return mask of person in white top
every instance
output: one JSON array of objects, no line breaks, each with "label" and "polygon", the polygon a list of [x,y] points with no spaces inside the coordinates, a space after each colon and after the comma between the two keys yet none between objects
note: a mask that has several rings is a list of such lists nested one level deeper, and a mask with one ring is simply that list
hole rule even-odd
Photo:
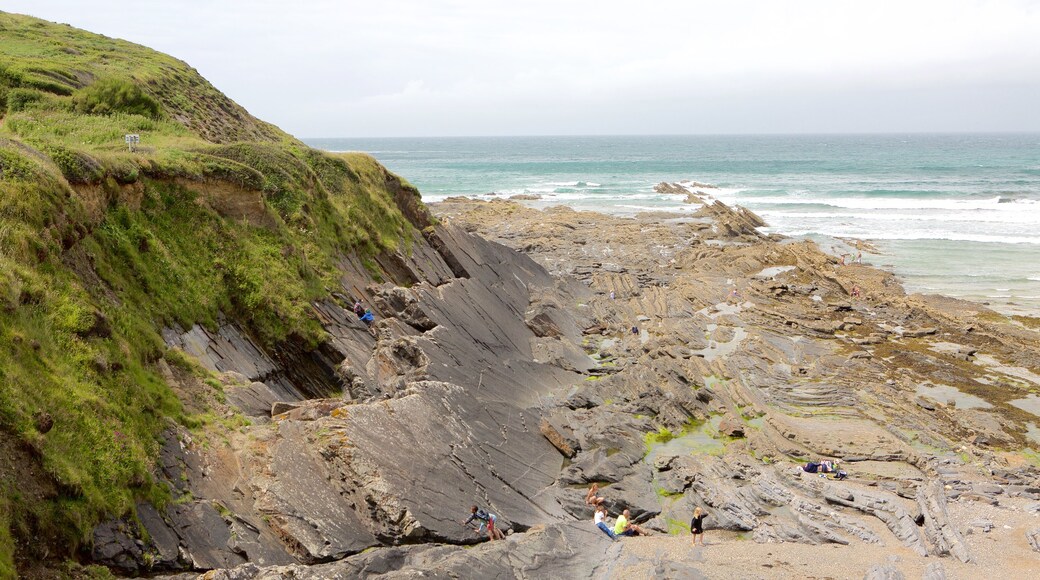
[{"label": "person in white top", "polygon": [[613,540],[616,540],[616,535],[605,522],[605,520],[607,513],[606,507],[602,505],[598,505],[594,514],[594,521],[596,526]]}]

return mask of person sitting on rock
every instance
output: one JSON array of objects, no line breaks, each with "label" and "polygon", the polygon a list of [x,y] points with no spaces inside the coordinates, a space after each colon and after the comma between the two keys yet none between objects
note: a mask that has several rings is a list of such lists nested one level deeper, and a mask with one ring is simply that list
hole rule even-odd
[{"label": "person sitting on rock", "polygon": [[353,306],[353,312],[357,315],[360,320],[364,313],[364,309],[360,301],[361,300],[356,300]]},{"label": "person sitting on rock", "polygon": [[595,525],[609,537],[613,540],[616,540],[616,536],[612,529],[604,522],[607,515],[606,506],[600,505],[595,509],[594,518]]},{"label": "person sitting on rock", "polygon": [[361,315],[360,319],[365,325],[370,327],[374,321],[374,315],[370,309],[365,309],[363,315]]},{"label": "person sitting on rock", "polygon": [[587,493],[585,500],[586,505],[596,507],[605,503],[606,499],[603,497],[597,495],[598,489],[598,483],[593,483]]},{"label": "person sitting on rock", "polygon": [[494,541],[497,539],[504,539],[504,536],[500,530],[498,530],[495,524],[497,519],[496,515],[479,508],[474,504],[471,508],[471,514],[468,519],[461,523],[464,525],[468,525],[475,520],[481,523],[476,530],[478,534],[482,533],[486,527],[489,541]]},{"label": "person sitting on rock", "polygon": [[629,510],[625,509],[622,514],[616,520],[614,528],[614,532],[616,536],[623,536],[650,535],[649,532],[636,525],[629,522],[630,514]]}]

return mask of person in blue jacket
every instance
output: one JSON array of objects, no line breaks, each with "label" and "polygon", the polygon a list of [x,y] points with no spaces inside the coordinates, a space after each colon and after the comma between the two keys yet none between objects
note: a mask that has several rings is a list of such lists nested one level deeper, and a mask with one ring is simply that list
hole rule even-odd
[{"label": "person in blue jacket", "polygon": [[360,320],[367,326],[371,326],[374,321],[374,316],[370,309],[365,309],[364,314],[360,316]]}]

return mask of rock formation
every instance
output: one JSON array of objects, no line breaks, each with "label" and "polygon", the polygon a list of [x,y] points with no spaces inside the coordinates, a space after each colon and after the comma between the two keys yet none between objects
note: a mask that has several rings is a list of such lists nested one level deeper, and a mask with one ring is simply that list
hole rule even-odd
[{"label": "rock formation", "polygon": [[[695,505],[709,510],[711,534],[744,534],[761,545],[903,546],[918,557],[951,556],[944,569],[961,573],[994,560],[961,531],[975,505],[997,505],[1007,521],[1024,521],[1026,503],[1040,499],[1037,467],[1026,460],[1028,415],[1007,402],[1034,388],[1018,369],[1036,368],[1036,331],[1010,327],[980,306],[904,294],[890,274],[860,266],[841,266],[810,243],[768,239],[757,233],[755,216],[715,203],[693,220],[618,219],[560,209],[537,212],[506,202],[455,201],[437,206],[445,223],[434,228],[423,266],[436,280],[413,279],[409,287],[347,280],[380,310],[374,336],[335,304],[324,305],[332,344],[326,353],[342,397],[317,399],[298,388],[287,411],[234,433],[226,444],[204,449],[171,433],[169,481],[193,500],[141,521],[153,543],[142,548],[124,537],[133,526],[115,522],[98,529],[97,560],[130,571],[145,570],[145,554],[152,554],[152,569],[227,568],[212,578],[255,578],[289,573],[300,577],[408,575],[410,569],[445,575],[608,577],[669,567],[684,574],[726,577],[730,573],[679,557],[654,560],[637,543],[670,542],[667,533],[681,532]],[[246,387],[228,387],[230,404],[253,416],[291,374],[260,352],[229,330],[213,333],[170,331],[169,341],[214,356],[200,358],[216,370],[241,374]],[[664,536],[613,544],[590,524],[583,489],[597,481],[613,512],[630,508],[634,520]],[[512,537],[470,553],[457,547],[482,540],[457,524],[472,503],[489,507]],[[857,574],[879,578],[925,574],[924,560],[877,563],[864,560]],[[986,400],[990,410],[934,400],[927,387],[940,383]],[[802,462],[835,458],[850,477],[839,480],[801,472]],[[955,357],[966,347],[1001,361],[985,365]],[[530,257],[463,231],[467,229],[532,252]],[[414,258],[401,257],[403,269],[419,270]],[[943,577],[944,567],[930,566],[929,577]],[[853,284],[862,288],[862,298],[848,295]]]}]

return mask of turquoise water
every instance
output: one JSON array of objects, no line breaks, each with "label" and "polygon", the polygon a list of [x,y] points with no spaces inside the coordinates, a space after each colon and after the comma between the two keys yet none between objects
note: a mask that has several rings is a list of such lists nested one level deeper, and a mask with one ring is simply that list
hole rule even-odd
[{"label": "turquoise water", "polygon": [[518,194],[536,194],[542,199],[523,202],[536,207],[562,204],[623,215],[649,210],[694,211],[680,195],[655,193],[652,186],[662,181],[690,180],[719,186],[703,191],[727,203],[743,205],[762,216],[770,224],[766,231],[814,238],[827,250],[837,253],[849,251],[842,238],[871,239],[881,254],[865,254],[863,261],[891,269],[901,276],[909,290],[939,293],[982,301],[1007,312],[1040,313],[1040,134],[1004,134],[998,135],[696,136],[332,139],[308,139],[309,145],[334,151],[365,150],[418,187],[428,202],[454,195],[505,197]]}]

